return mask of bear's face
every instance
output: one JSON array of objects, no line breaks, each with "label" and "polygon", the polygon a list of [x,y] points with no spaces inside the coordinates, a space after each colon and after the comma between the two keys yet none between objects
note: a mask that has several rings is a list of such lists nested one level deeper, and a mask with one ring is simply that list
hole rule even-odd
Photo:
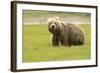
[{"label": "bear's face", "polygon": [[53,17],[55,18],[49,18],[47,22],[48,24],[48,30],[53,34],[59,34],[59,32],[60,32],[62,28],[62,24],[60,22],[58,17]]}]

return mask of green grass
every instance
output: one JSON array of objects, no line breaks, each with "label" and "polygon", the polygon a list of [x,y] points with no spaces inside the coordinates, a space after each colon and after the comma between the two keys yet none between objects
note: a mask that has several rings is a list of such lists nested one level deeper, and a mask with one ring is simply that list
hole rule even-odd
[{"label": "green grass", "polygon": [[24,25],[23,32],[23,53],[22,57],[23,62],[35,62],[46,61],[65,60],[77,60],[90,59],[90,34],[91,30],[90,32],[90,25],[81,25],[82,29],[83,28],[85,32],[85,44],[82,46],[76,46],[66,47],[62,46],[54,47],[52,46],[50,41],[51,35],[48,31],[47,25],[43,25],[39,24],[37,25]]}]

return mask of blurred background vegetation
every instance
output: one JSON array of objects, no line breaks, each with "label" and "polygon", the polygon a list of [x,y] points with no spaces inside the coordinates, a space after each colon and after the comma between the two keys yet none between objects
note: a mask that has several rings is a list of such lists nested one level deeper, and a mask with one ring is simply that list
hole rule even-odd
[{"label": "blurred background vegetation", "polygon": [[91,20],[90,22],[91,14],[89,13],[85,13],[71,12],[60,12],[56,11],[58,12],[54,11],[46,11],[32,10],[23,10],[23,23],[25,24],[29,24],[27,25],[32,24],[46,24],[47,19],[53,17],[58,16],[60,19],[61,20],[65,22],[69,22],[77,24],[90,24]]}]

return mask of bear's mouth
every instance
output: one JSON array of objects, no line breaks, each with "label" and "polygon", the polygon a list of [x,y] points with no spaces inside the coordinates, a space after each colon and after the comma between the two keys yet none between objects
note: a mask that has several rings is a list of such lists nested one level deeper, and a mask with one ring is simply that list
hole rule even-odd
[{"label": "bear's mouth", "polygon": [[55,35],[58,35],[59,34],[59,30],[56,28],[49,28],[49,32],[50,32]]}]

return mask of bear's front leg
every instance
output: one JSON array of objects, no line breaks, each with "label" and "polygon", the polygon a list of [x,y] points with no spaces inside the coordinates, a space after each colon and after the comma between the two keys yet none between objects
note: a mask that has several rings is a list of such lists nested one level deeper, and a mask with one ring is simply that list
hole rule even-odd
[{"label": "bear's front leg", "polygon": [[59,45],[59,41],[58,37],[53,35],[52,40],[52,45],[54,46],[58,46]]},{"label": "bear's front leg", "polygon": [[68,46],[68,38],[64,36],[62,36],[60,40],[61,44],[61,45],[66,46]]}]

